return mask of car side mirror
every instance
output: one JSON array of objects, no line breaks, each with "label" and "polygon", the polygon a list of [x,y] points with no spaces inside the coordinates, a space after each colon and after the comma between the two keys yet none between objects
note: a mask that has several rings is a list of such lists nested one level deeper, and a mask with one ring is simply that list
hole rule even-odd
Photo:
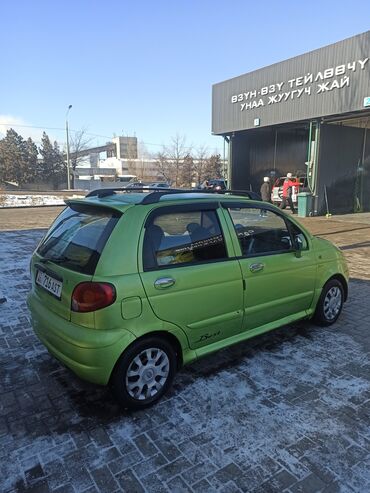
[{"label": "car side mirror", "polygon": [[300,237],[299,236],[295,236],[294,240],[294,244],[295,256],[298,258],[300,258],[302,254],[303,247],[303,243]]}]

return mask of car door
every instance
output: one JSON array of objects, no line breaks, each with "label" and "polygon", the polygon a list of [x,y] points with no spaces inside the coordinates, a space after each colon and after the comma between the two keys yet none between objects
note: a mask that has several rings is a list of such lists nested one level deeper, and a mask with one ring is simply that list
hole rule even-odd
[{"label": "car door", "polygon": [[244,301],[244,313],[243,330],[248,330],[279,321],[285,322],[288,317],[298,318],[304,317],[311,304],[313,298],[317,268],[314,256],[310,248],[309,241],[299,227],[272,207],[262,204],[258,207],[249,205],[244,203],[224,204],[228,219],[235,234],[236,248],[239,248],[240,263],[245,284]]},{"label": "car door", "polygon": [[143,240],[141,274],[143,285],[152,308],[158,318],[176,324],[186,332],[190,347],[194,349],[216,342],[240,332],[243,318],[243,285],[240,266],[235,254],[223,213],[217,210],[218,204],[211,203],[207,205],[163,206],[153,211],[146,221]]}]

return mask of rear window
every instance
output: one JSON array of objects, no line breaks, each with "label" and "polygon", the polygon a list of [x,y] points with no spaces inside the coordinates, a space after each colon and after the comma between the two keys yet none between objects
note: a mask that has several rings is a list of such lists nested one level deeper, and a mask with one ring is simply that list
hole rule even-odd
[{"label": "rear window", "polygon": [[60,214],[39,246],[36,252],[42,257],[69,269],[87,274],[94,274],[96,266],[105,245],[121,214],[113,210],[82,205],[70,205]]}]

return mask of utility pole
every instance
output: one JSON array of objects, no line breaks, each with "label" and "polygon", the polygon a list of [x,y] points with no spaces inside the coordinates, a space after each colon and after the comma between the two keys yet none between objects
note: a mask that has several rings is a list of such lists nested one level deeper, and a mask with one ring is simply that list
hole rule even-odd
[{"label": "utility pole", "polygon": [[66,133],[67,153],[67,187],[69,191],[71,187],[70,172],[70,156],[69,141],[69,137],[68,118],[68,114],[70,110],[72,107],[72,105],[69,105],[66,114]]}]

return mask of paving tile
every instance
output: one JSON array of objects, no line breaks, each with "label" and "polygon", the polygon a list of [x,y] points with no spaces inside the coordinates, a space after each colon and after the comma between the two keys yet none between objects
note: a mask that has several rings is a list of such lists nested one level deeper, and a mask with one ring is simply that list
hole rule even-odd
[{"label": "paving tile", "polygon": [[[39,230],[22,231],[0,232],[0,286],[7,286],[7,301],[0,306],[0,491],[15,493],[70,492],[99,493],[121,491],[144,493],[154,491],[215,493],[220,492],[289,493],[323,491],[327,493],[363,493],[370,490],[370,304],[370,275],[370,251],[345,249],[352,271],[349,299],[339,320],[333,327],[318,328],[308,321],[290,325],[214,354],[180,371],[176,377],[175,390],[157,406],[139,413],[124,413],[105,389],[81,381],[50,355],[33,333],[25,300],[30,283],[28,275],[29,256],[44,232]],[[350,246],[348,232],[338,233],[332,236],[340,246]],[[324,224],[316,219],[317,231],[325,237]]]},{"label": "paving tile", "polygon": [[312,473],[302,480],[296,483],[289,488],[292,493],[318,493],[322,491],[326,486],[326,485],[319,477]]},{"label": "paving tile", "polygon": [[145,489],[138,479],[130,469],[126,471],[118,474],[116,477],[122,491],[126,493],[144,493]]}]

